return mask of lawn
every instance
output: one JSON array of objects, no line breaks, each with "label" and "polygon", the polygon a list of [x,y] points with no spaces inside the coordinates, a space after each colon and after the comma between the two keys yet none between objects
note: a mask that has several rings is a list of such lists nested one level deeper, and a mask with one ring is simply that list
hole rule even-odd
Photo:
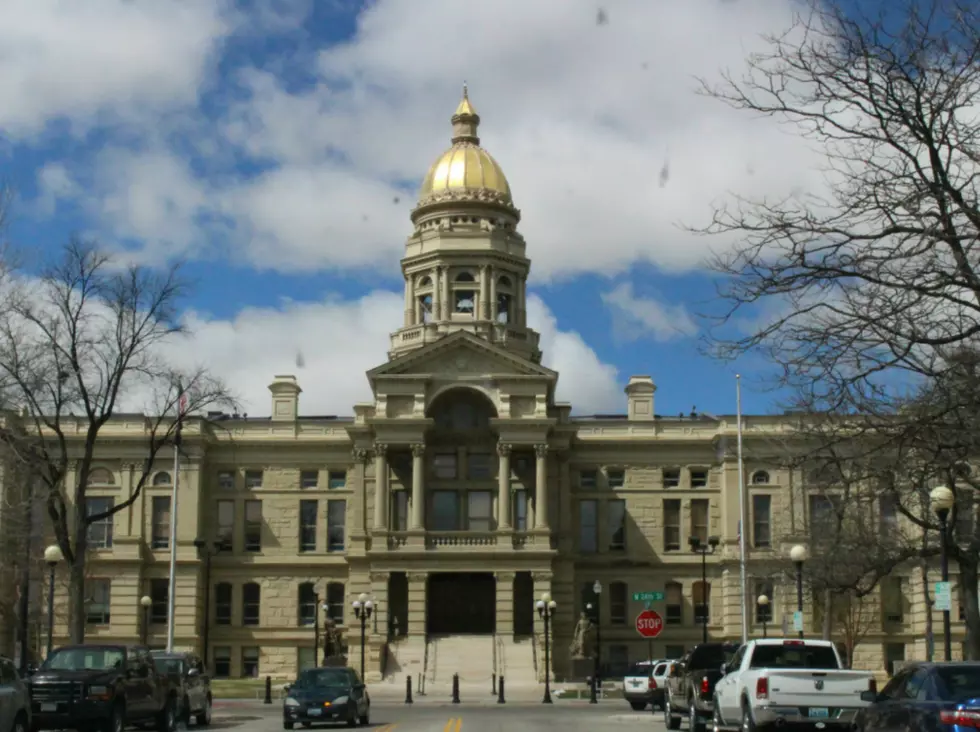
[{"label": "lawn", "polygon": [[[257,679],[212,679],[211,684],[213,697],[218,700],[241,699],[259,699],[264,698],[265,688],[265,677]],[[272,697],[274,701],[280,699],[282,686],[288,682],[273,679],[272,684]]]}]

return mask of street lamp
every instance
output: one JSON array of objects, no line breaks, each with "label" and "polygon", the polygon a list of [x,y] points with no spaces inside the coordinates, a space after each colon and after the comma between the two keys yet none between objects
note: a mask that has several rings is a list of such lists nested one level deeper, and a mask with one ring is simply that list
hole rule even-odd
[{"label": "street lamp", "polygon": [[700,588],[701,594],[701,604],[702,642],[708,642],[708,611],[709,605],[708,600],[706,576],[706,556],[715,552],[720,543],[719,537],[715,536],[709,536],[707,540],[707,544],[703,544],[699,536],[691,536],[689,539],[689,544],[692,551],[701,555],[702,575]]},{"label": "street lamp", "polygon": [[594,619],[596,630],[596,645],[594,659],[593,688],[597,691],[600,684],[599,680],[601,669],[601,596],[603,587],[600,581],[596,580],[592,587],[593,593],[595,596],[596,605],[594,611]]},{"label": "street lamp", "polygon": [[[943,583],[949,582],[948,553],[948,519],[955,502],[955,497],[952,490],[945,486],[936,486],[930,493],[930,502],[940,524],[940,563],[941,579]],[[950,609],[943,609],[943,616],[944,652],[946,662],[951,661],[951,644]]]},{"label": "street lamp", "polygon": [[360,622],[360,639],[361,643],[360,652],[360,663],[361,683],[364,683],[365,669],[365,657],[366,627],[367,621],[372,615],[374,604],[372,600],[368,598],[367,594],[361,593],[358,597],[352,604],[355,616]]},{"label": "street lamp", "polygon": [[767,638],[767,624],[770,601],[770,598],[765,594],[761,594],[757,599],[757,603],[759,610],[759,615],[762,621],[763,633],[763,638]]},{"label": "street lamp", "polygon": [[801,626],[799,633],[801,640],[804,636],[804,632],[802,628],[803,608],[803,565],[807,558],[807,550],[805,546],[799,544],[792,547],[790,551],[790,557],[795,566],[797,599],[797,611],[799,615]]},{"label": "street lamp", "polygon": [[141,641],[142,645],[146,646],[148,641],[148,632],[150,609],[152,605],[152,598],[148,595],[144,595],[140,598],[139,602],[142,608],[142,618]]},{"label": "street lamp", "polygon": [[44,552],[44,560],[47,564],[49,569],[48,619],[47,657],[51,655],[53,648],[54,608],[55,575],[57,566],[64,558],[62,550],[57,544],[52,544],[47,547]]},{"label": "street lamp", "polygon": [[225,545],[222,541],[209,541],[199,538],[194,540],[194,545],[205,562],[204,582],[205,586],[204,606],[202,639],[203,651],[202,655],[204,667],[208,669],[209,641],[210,617],[211,564],[212,557],[221,552]]},{"label": "street lamp", "polygon": [[550,626],[557,604],[552,598],[550,594],[546,592],[541,595],[541,599],[537,601],[536,606],[539,615],[542,619],[544,623],[545,661],[545,689],[542,703],[551,704],[553,703],[550,690]]},{"label": "street lamp", "polygon": [[[324,621],[323,657],[323,665],[325,666],[327,663],[329,647],[329,642],[331,639],[329,636],[327,621],[329,620],[329,605],[327,602],[323,602],[318,605],[317,615],[319,616],[319,611],[322,610],[325,616]],[[314,661],[316,658],[316,652],[314,655]],[[320,598],[317,596],[318,602]]]}]

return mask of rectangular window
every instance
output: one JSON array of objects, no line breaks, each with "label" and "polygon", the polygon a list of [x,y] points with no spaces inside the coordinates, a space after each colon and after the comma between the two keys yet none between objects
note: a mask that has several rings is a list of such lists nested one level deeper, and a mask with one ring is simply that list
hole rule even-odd
[{"label": "rectangular window", "polygon": [[231,674],[231,648],[224,646],[218,646],[213,649],[214,665],[214,674],[216,678],[228,678]]},{"label": "rectangular window", "polygon": [[518,490],[513,493],[513,524],[514,530],[520,532],[527,531],[527,520],[528,502],[526,490]]},{"label": "rectangular window", "polygon": [[708,485],[708,470],[700,468],[690,469],[691,486],[692,488],[705,487]]},{"label": "rectangular window", "polygon": [[581,500],[579,503],[580,552],[587,554],[595,554],[598,550],[597,500]]},{"label": "rectangular window", "polygon": [[258,626],[260,623],[261,601],[261,588],[256,582],[249,582],[244,585],[242,591],[242,624],[245,626]]},{"label": "rectangular window", "polygon": [[678,499],[665,499],[663,502],[663,527],[664,551],[675,551],[680,549],[681,541],[681,501]]},{"label": "rectangular window", "polygon": [[809,499],[809,506],[810,518],[809,527],[811,536],[815,541],[830,540],[837,534],[837,520],[839,513],[840,496],[823,494],[810,494]]},{"label": "rectangular window", "polygon": [[316,551],[317,545],[318,501],[314,500],[300,500],[299,552],[312,552]]},{"label": "rectangular window", "polygon": [[881,597],[883,618],[886,623],[903,623],[904,615],[905,577],[888,576],[881,580]]},{"label": "rectangular window", "polygon": [[892,677],[896,670],[896,664],[901,664],[906,660],[905,655],[905,644],[900,642],[884,643],[884,652],[885,670]]},{"label": "rectangular window", "polygon": [[609,469],[607,472],[607,476],[609,488],[614,489],[623,487],[625,483],[625,471],[622,469]]},{"label": "rectangular window", "polygon": [[307,582],[299,585],[298,598],[298,621],[301,626],[313,626],[316,621],[318,598],[314,585],[311,583]]},{"label": "rectangular window", "polygon": [[709,499],[692,499],[690,502],[690,536],[698,538],[703,545],[707,545],[709,533]]},{"label": "rectangular window", "polygon": [[[113,530],[114,516],[110,515],[90,523],[88,530],[88,540],[90,548],[97,549],[107,549],[113,546]],[[94,497],[86,499],[86,516],[95,516],[111,510],[114,504],[114,499],[110,497]]]},{"label": "rectangular window", "polygon": [[328,489],[333,490],[342,489],[346,488],[347,478],[347,473],[343,470],[331,470],[328,474]]},{"label": "rectangular window", "polygon": [[110,625],[111,585],[111,579],[91,579],[86,582],[86,593],[88,597],[86,604],[86,623],[90,625]]},{"label": "rectangular window", "polygon": [[698,581],[693,584],[692,591],[695,623],[700,624],[706,622],[710,622],[710,602],[711,584]]},{"label": "rectangular window", "polygon": [[345,540],[346,512],[347,504],[346,500],[329,500],[327,507],[327,550],[330,552],[342,552],[345,548]]},{"label": "rectangular window", "polygon": [[227,551],[232,550],[233,546],[235,523],[235,502],[231,500],[221,500],[217,502],[217,522],[216,539],[220,542],[222,550]]},{"label": "rectangular window", "polygon": [[607,651],[608,657],[608,661],[604,664],[603,675],[612,678],[617,678],[621,679],[628,671],[629,667],[629,657],[628,646],[620,643],[609,645]]},{"label": "rectangular window", "polygon": [[154,496],[152,500],[151,517],[151,549],[165,549],[169,547],[171,527],[171,513],[170,509],[171,501],[170,496]]},{"label": "rectangular window", "polygon": [[469,480],[485,480],[495,478],[495,465],[496,461],[495,457],[485,453],[470,453],[467,457],[467,471]]},{"label": "rectangular window", "polygon": [[453,531],[458,529],[459,508],[458,495],[455,491],[432,491],[432,501],[431,530],[438,531]]},{"label": "rectangular window", "polygon": [[167,624],[169,608],[169,578],[155,578],[150,580],[150,588],[149,595],[151,599],[150,622],[154,624]]},{"label": "rectangular window", "polygon": [[301,647],[297,649],[297,673],[307,670],[312,669],[317,667],[314,648],[310,647]]},{"label": "rectangular window", "polygon": [[591,469],[581,470],[579,474],[579,487],[584,490],[594,490],[597,486],[597,470]]},{"label": "rectangular window", "polygon": [[393,531],[406,531],[408,522],[408,492],[404,490],[393,491],[392,506],[393,513],[392,522]]},{"label": "rectangular window", "polygon": [[468,491],[467,496],[467,523],[469,531],[482,531],[487,532],[493,530],[492,504],[492,494],[488,491]]},{"label": "rectangular window", "polygon": [[345,585],[341,583],[332,582],[327,585],[327,591],[326,602],[327,606],[326,613],[327,617],[333,621],[338,625],[343,625],[344,621],[345,597]]},{"label": "rectangular window", "polygon": [[245,513],[244,520],[244,548],[246,552],[260,552],[262,548],[262,525],[263,521],[262,510],[262,501],[258,500],[245,501],[244,509]]},{"label": "rectangular window", "polygon": [[218,625],[231,625],[232,621],[232,607],[233,599],[232,597],[233,591],[231,583],[222,582],[215,585],[215,623]]},{"label": "rectangular window", "polygon": [[664,468],[662,472],[663,476],[663,488],[669,488],[678,487],[680,484],[680,468]]},{"label": "rectangular window", "polygon": [[251,469],[253,470],[246,470],[244,483],[246,489],[258,489],[262,487],[263,483],[263,471],[261,470]]},{"label": "rectangular window", "polygon": [[233,490],[235,486],[235,471],[227,470],[218,471],[218,487],[222,490]]},{"label": "rectangular window", "polygon": [[454,453],[443,453],[434,455],[432,464],[434,477],[438,479],[455,479],[457,476],[457,455]]},{"label": "rectangular window", "polygon": [[609,500],[607,503],[607,513],[609,544],[608,548],[612,551],[622,551],[626,549],[626,504],[625,500]]},{"label": "rectangular window", "polygon": [[[774,593],[773,583],[768,580],[757,580],[754,585],[755,609],[755,622],[758,624],[767,623],[771,623],[773,619]],[[761,604],[758,600],[763,597],[767,598],[767,602]]]},{"label": "rectangular window", "polygon": [[260,651],[258,647],[244,647],[242,650],[242,676],[246,678],[257,678],[259,675],[259,665]]},{"label": "rectangular window", "polygon": [[671,582],[665,583],[665,618],[664,620],[666,624],[678,624],[682,623],[683,590],[681,583]]},{"label": "rectangular window", "polygon": [[752,543],[755,548],[771,548],[771,495],[757,494],[752,496]]},{"label": "rectangular window", "polygon": [[614,582],[609,585],[610,619],[611,625],[625,625],[627,618],[627,609],[628,587],[626,583],[620,582]]},{"label": "rectangular window", "polygon": [[319,480],[319,470],[302,470],[300,473],[300,489],[309,490],[313,490],[318,488]]}]

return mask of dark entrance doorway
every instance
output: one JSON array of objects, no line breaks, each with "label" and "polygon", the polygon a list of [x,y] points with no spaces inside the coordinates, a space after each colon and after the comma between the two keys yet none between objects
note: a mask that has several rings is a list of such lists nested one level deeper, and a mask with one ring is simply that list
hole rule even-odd
[{"label": "dark entrance doorway", "polygon": [[530,572],[519,572],[515,574],[513,600],[514,604],[513,609],[514,635],[519,638],[532,636],[534,631],[534,589],[533,580]]},{"label": "dark entrance doorway", "polygon": [[495,630],[496,608],[496,580],[492,573],[441,573],[429,575],[427,594],[427,633],[434,635],[492,634]]},{"label": "dark entrance doorway", "polygon": [[402,572],[394,572],[390,574],[388,590],[389,604],[389,637],[396,638],[406,635],[408,631],[408,587],[406,574]]}]

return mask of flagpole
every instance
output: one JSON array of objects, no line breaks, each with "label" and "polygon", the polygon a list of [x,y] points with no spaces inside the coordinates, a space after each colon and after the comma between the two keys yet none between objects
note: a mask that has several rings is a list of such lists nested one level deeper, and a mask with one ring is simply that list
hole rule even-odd
[{"label": "flagpole", "polygon": [[740,375],[736,374],[737,437],[737,450],[740,516],[739,547],[740,556],[741,618],[742,644],[746,643],[748,639],[748,597],[746,561],[747,508],[745,492],[742,428],[742,420]]},{"label": "flagpole", "polygon": [[177,551],[178,493],[180,462],[181,431],[185,396],[181,393],[178,399],[177,410],[177,423],[174,433],[174,450],[171,503],[170,508],[170,554],[167,626],[167,652],[172,654],[174,645],[175,627],[175,606],[176,584]]}]

